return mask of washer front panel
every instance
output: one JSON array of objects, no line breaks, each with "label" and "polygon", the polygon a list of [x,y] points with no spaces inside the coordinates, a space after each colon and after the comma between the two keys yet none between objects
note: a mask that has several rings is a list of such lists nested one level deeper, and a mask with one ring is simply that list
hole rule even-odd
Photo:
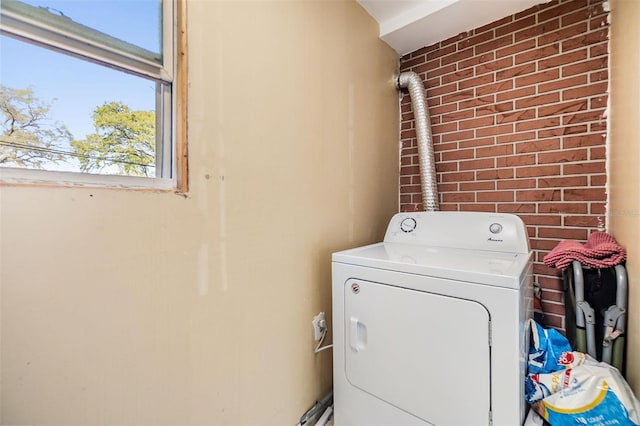
[{"label": "washer front panel", "polygon": [[351,385],[405,412],[433,425],[489,425],[491,401],[490,373],[491,367],[489,338],[490,316],[486,308],[476,301],[393,286],[357,279],[349,279],[344,284],[344,352],[346,378]]},{"label": "washer front panel", "polygon": [[[378,321],[389,320],[395,324],[386,338],[392,339],[395,332],[407,323],[412,324],[408,319],[412,311],[422,318],[424,311],[438,310],[438,306],[428,306],[433,300],[447,300],[426,297],[426,307],[417,306],[411,301],[423,294],[476,302],[487,310],[491,319],[491,349],[490,368],[485,368],[491,375],[491,407],[493,426],[514,426],[524,422],[524,380],[526,361],[526,321],[532,313],[531,265],[526,263],[520,288],[483,285],[471,282],[424,276],[333,261],[332,276],[334,367],[334,398],[335,424],[341,426],[351,425],[374,426],[403,425],[426,425],[434,423],[423,419],[415,400],[406,406],[385,391],[382,383],[387,377],[374,384],[361,380],[363,375],[389,374],[385,370],[396,364],[392,355],[385,362],[375,361],[385,366],[370,372],[356,372],[351,346],[351,330],[361,331],[364,325],[369,333],[361,337],[357,334],[355,342],[365,343],[369,349],[377,335],[370,333]],[[422,350],[453,347],[448,344],[459,345],[456,353],[462,353],[455,368],[465,368],[465,363],[472,362],[476,351],[467,348],[465,331],[487,335],[475,330],[475,316],[469,319],[448,311],[443,320],[445,325],[440,327],[423,320],[423,327],[417,327],[409,334],[433,336],[431,344]],[[353,295],[351,286],[358,283],[358,294],[367,296],[372,286],[391,287],[411,296],[397,298],[388,296],[396,292],[379,291],[375,298],[368,299],[366,304],[353,305],[354,300],[345,300]],[[421,357],[417,355],[411,361],[419,365],[431,363],[430,353]],[[474,402],[474,398],[459,398],[458,409]],[[409,375],[412,369],[405,364],[399,374]],[[466,379],[459,379],[462,393],[467,385]],[[392,298],[395,305],[393,309],[385,307]],[[430,393],[428,398],[419,399],[428,403],[435,395]],[[417,386],[424,380],[417,380],[411,386]],[[470,306],[454,302],[454,306]],[[347,368],[347,356],[352,357]],[[352,324],[351,317],[359,321]],[[419,344],[409,340],[409,344]],[[462,321],[469,322],[468,327]]]}]

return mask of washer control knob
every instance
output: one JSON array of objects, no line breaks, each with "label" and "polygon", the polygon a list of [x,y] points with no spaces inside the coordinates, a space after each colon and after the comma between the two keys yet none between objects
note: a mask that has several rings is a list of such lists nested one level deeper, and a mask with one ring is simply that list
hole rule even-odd
[{"label": "washer control knob", "polygon": [[490,232],[494,234],[497,234],[501,232],[502,230],[502,225],[498,223],[492,223],[489,228]]},{"label": "washer control knob", "polygon": [[411,217],[406,217],[408,218],[403,219],[400,224],[400,228],[403,232],[408,233],[414,231],[417,225],[417,223],[415,219]]}]

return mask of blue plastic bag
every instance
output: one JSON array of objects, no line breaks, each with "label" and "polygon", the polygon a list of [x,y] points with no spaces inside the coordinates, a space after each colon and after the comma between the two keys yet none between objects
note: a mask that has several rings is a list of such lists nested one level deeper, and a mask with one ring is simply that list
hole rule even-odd
[{"label": "blue plastic bag", "polygon": [[572,351],[569,341],[561,333],[554,329],[545,329],[536,322],[530,319],[530,325],[532,336],[528,358],[528,374],[549,373],[565,368],[557,363],[563,352],[568,352]]}]

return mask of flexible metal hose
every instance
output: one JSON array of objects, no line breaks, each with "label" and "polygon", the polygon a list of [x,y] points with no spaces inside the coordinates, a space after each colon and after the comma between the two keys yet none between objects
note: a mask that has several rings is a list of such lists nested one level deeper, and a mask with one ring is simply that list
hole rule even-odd
[{"label": "flexible metal hose", "polygon": [[421,180],[423,206],[425,211],[438,211],[439,207],[435,165],[434,153],[430,121],[423,82],[415,72],[404,72],[398,75],[397,82],[397,88],[408,88],[410,95],[414,116],[418,148],[418,152]]}]

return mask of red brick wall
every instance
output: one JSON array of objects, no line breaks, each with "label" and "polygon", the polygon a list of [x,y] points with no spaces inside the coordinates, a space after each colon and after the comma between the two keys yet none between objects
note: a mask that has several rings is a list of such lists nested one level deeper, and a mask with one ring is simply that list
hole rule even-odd
[{"label": "red brick wall", "polygon": [[[605,148],[608,75],[608,18],[601,0],[555,0],[408,54],[401,59],[401,71],[415,71],[425,80],[432,127],[441,210],[505,212],[518,214],[527,225],[531,246],[534,251],[534,281],[541,286],[546,324],[564,329],[563,293],[558,272],[543,265],[542,258],[562,239],[585,240],[591,231],[603,226],[606,200]],[[402,211],[422,210],[419,172],[414,125],[409,96],[405,91],[401,100],[402,116],[401,139],[402,143],[400,187]]]}]

